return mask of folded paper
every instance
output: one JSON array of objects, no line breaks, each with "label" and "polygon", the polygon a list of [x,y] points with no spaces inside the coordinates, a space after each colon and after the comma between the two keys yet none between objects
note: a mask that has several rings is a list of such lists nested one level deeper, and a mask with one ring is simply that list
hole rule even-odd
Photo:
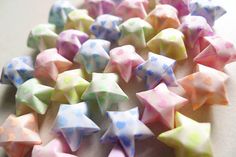
[{"label": "folded paper", "polygon": [[92,76],[92,80],[89,86],[83,94],[82,96],[82,100],[87,101],[89,101],[96,100],[102,113],[106,113],[104,112],[109,109],[113,104],[116,104],[120,102],[128,100],[128,97],[119,86],[117,83],[118,81],[118,77],[116,74],[112,73],[93,73]]},{"label": "folded paper", "polygon": [[131,45],[123,45],[125,46],[117,47],[115,48],[110,51],[110,59],[104,71],[107,72],[118,72],[122,78],[125,82],[129,82],[134,73],[136,66],[144,62],[143,58],[140,56],[135,52],[135,48]]},{"label": "folded paper", "polygon": [[81,100],[81,96],[86,89],[89,85],[89,82],[84,79],[84,75],[82,71],[80,69],[77,69],[73,70],[69,70],[59,74],[56,81],[55,90],[52,96],[51,100],[55,102],[66,103],[74,104],[79,102]]},{"label": "folded paper", "polygon": [[17,87],[19,86],[26,81],[33,77],[34,73],[34,65],[32,57],[28,56],[22,56],[18,57],[11,59],[11,61],[6,64],[3,68],[1,76],[1,83],[8,84],[12,84]]},{"label": "folded paper", "polygon": [[114,146],[109,154],[109,156],[107,157],[127,157],[125,153],[120,145],[121,144],[118,144]]},{"label": "folded paper", "polygon": [[148,47],[152,52],[160,54],[176,60],[182,60],[187,58],[187,54],[184,42],[184,37],[183,33],[176,29],[170,28],[168,28],[163,30],[150,40],[147,44]]},{"label": "folded paper", "polygon": [[177,84],[175,76],[173,69],[176,61],[170,58],[163,56],[151,53],[149,53],[147,61],[141,64],[136,67],[136,76],[141,79],[146,83],[146,87],[149,89],[151,89],[155,87],[160,83],[163,82],[167,84],[169,86],[176,86]]},{"label": "folded paper", "polygon": [[40,24],[36,26],[35,26],[31,31],[28,37],[27,44],[27,46],[34,49],[38,51],[42,51],[46,49],[53,48],[56,46],[56,43],[58,36],[55,32],[56,32],[56,28],[55,25],[51,24]]},{"label": "folded paper", "polygon": [[146,42],[150,40],[153,36],[154,30],[152,26],[147,22],[142,19],[138,18],[131,18],[126,21],[122,23],[119,27],[121,32],[121,36],[118,42],[120,46],[128,44],[132,45],[139,49],[147,47],[146,46]]},{"label": "folded paper", "polygon": [[61,105],[54,124],[53,131],[62,135],[73,152],[78,150],[82,139],[85,136],[87,136],[97,132],[101,129],[82,112],[80,110],[80,104],[75,104],[73,105]]},{"label": "folded paper", "polygon": [[102,39],[88,39],[81,47],[79,53],[76,54],[74,58],[74,60],[77,64],[78,63],[82,64],[85,69],[87,73],[98,72],[102,72],[106,66],[110,58],[108,52],[109,54],[110,46],[110,42]]},{"label": "folded paper", "polygon": [[44,51],[37,55],[35,65],[35,77],[43,81],[48,82],[52,81],[56,81],[57,78],[59,73],[61,73],[71,68],[72,66],[72,62],[71,62],[59,54],[58,55],[57,49],[53,48],[52,49],[48,49]]},{"label": "folded paper", "polygon": [[16,101],[16,113],[17,115],[21,115],[32,111],[32,110],[40,114],[45,114],[47,110],[49,103],[50,105],[50,100],[52,93],[54,89],[51,87],[44,85],[41,84],[40,81],[34,78],[32,78],[24,83],[18,87],[15,97]]},{"label": "folded paper", "polygon": [[227,97],[225,84],[227,79],[228,79],[228,75],[222,72],[209,67],[204,66],[199,64],[198,66],[197,64],[197,70],[196,72],[185,77],[177,81],[184,88],[186,92],[186,96],[191,104],[193,105],[193,109],[196,110],[205,104],[211,105],[216,104],[228,105],[228,99]]},{"label": "folded paper", "polygon": [[94,34],[96,38],[103,39],[113,42],[120,38],[120,31],[118,26],[121,24],[122,20],[122,18],[115,16],[107,14],[105,14],[97,17],[95,21],[92,25],[90,29],[93,34]]},{"label": "folded paper", "polygon": [[144,107],[144,111],[141,119],[145,124],[159,121],[163,123],[166,126],[171,129],[175,128],[174,127],[175,111],[179,108],[186,104],[187,101],[188,100],[168,90],[167,86],[163,83],[161,83],[153,89],[150,90],[137,93],[136,94],[137,97]]},{"label": "folded paper", "polygon": [[179,113],[176,113],[175,121],[176,125],[176,128],[172,130],[163,133],[158,136],[158,139],[162,142],[171,147],[175,149],[175,151],[176,157],[197,157],[195,156],[202,157],[213,157],[213,154],[211,146],[210,137],[211,127],[210,123],[199,123]]},{"label": "folded paper", "polygon": [[33,114],[26,114],[17,118],[15,115],[10,115],[3,123],[0,127],[0,146],[3,147],[9,157],[25,157],[30,151],[34,145],[36,145],[41,144],[41,140],[39,136],[38,130],[38,126],[37,117]]},{"label": "folded paper", "polygon": [[134,157],[135,153],[135,140],[142,140],[147,138],[153,136],[153,134],[149,128],[143,123],[139,120],[139,112],[137,107],[126,111],[111,111],[107,112],[107,114],[111,122],[110,126],[104,134],[101,139],[101,142],[120,143],[126,154],[127,156],[128,157]]},{"label": "folded paper", "polygon": [[189,14],[190,12],[190,0],[160,0],[161,5],[162,4],[166,4],[170,5],[174,7],[178,10],[178,16],[181,17]]}]

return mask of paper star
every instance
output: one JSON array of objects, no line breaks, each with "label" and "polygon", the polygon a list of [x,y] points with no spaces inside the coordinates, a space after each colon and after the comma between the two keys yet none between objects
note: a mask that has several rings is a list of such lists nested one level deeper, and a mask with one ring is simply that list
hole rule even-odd
[{"label": "paper star", "polygon": [[225,14],[226,12],[226,10],[219,5],[217,5],[214,1],[208,0],[192,0],[190,4],[190,9],[191,15],[196,15],[205,17],[210,26],[213,26],[215,21]]},{"label": "paper star", "polygon": [[180,26],[180,22],[178,18],[177,11],[175,8],[169,5],[157,5],[154,10],[151,11],[145,19],[146,21],[152,25],[155,31],[155,33],[159,33],[160,31],[165,29],[168,28],[178,28]]},{"label": "paper star", "polygon": [[175,7],[178,11],[179,18],[180,17],[181,17],[189,14],[190,12],[190,0],[160,0],[160,3],[165,4],[171,5],[171,6]]},{"label": "paper star", "polygon": [[38,128],[37,119],[35,115],[33,114],[28,114],[18,117],[14,116],[16,115],[10,115],[0,127],[0,145],[4,148],[6,152],[9,157],[25,157],[27,153],[31,150],[31,148],[35,145],[41,144],[41,140],[38,133]]},{"label": "paper star", "polygon": [[177,60],[182,60],[187,58],[187,54],[184,42],[184,37],[183,33],[176,29],[170,28],[168,28],[163,30],[150,40],[147,44],[148,48],[155,53],[157,53],[168,57]]},{"label": "paper star", "polygon": [[202,105],[207,104],[211,105],[216,104],[228,105],[228,101],[225,87],[225,83],[228,78],[228,75],[220,71],[216,70],[212,68],[201,65],[197,65],[197,70],[196,72],[185,77],[179,80],[178,81],[180,85],[184,88],[186,92],[186,96],[188,97],[189,102],[193,105],[193,109],[195,110],[201,107]]},{"label": "paper star", "polygon": [[141,56],[140,56],[135,52],[135,48],[131,45],[126,45],[124,46],[118,47],[111,50],[109,54],[110,54],[110,59],[105,69],[105,72],[114,72],[118,71],[123,79],[126,81],[124,82],[129,82],[137,65],[138,65],[144,62],[144,61]]},{"label": "paper star", "polygon": [[91,26],[94,21],[94,19],[88,15],[87,10],[81,9],[78,9],[71,11],[68,15],[67,21],[65,25],[65,29],[73,29],[78,30],[84,32],[88,34],[91,34],[90,29]]},{"label": "paper star", "polygon": [[202,40],[202,45],[203,45],[201,53],[197,55],[194,59],[195,62],[214,68],[218,70],[223,70],[226,64],[236,61],[236,49],[233,44],[229,41],[219,36],[215,35],[215,36],[204,37]]},{"label": "paper star", "polygon": [[58,75],[58,77],[56,81],[55,90],[52,96],[52,101],[63,103],[68,103],[72,104],[77,103],[80,101],[81,96],[86,89],[89,85],[89,82],[84,79],[84,76],[81,70],[79,69],[75,69],[77,70],[72,70],[66,71]]},{"label": "paper star", "polygon": [[57,41],[57,45],[58,53],[60,54],[67,59],[71,61],[73,61],[74,56],[78,53],[80,48],[81,48],[81,44],[83,44],[87,39],[88,41],[89,37],[86,33],[76,30],[66,30],[62,32],[61,32]]},{"label": "paper star", "polygon": [[58,55],[57,49],[53,48],[54,49],[48,49],[44,51],[37,55],[35,65],[35,77],[43,81],[49,82],[50,81],[56,81],[58,74],[71,68],[72,66],[72,62],[63,57],[59,54]]},{"label": "paper star", "polygon": [[104,39],[113,42],[120,38],[120,31],[118,25],[120,25],[122,21],[123,20],[119,17],[107,14],[105,14],[97,17],[95,21],[92,25],[90,29],[92,33],[97,37],[95,38]]},{"label": "paper star", "polygon": [[99,39],[89,39],[83,44],[80,50],[80,52],[75,55],[74,60],[76,62],[82,64],[85,69],[87,73],[98,72],[102,72],[106,66],[110,58],[108,54],[110,47],[110,42],[105,40]]},{"label": "paper star", "polygon": [[56,42],[58,37],[59,36],[55,33],[56,31],[55,25],[49,24],[41,24],[36,26],[31,30],[31,31],[28,37],[27,44],[27,46],[34,49],[38,51],[42,51],[46,49],[53,48],[56,46]]},{"label": "paper star", "polygon": [[77,157],[74,155],[69,154],[70,152],[70,151],[67,145],[65,144],[63,139],[59,138],[55,138],[47,144],[45,146],[39,145],[34,146],[31,157]]},{"label": "paper star", "polygon": [[174,148],[175,150],[176,157],[213,157],[211,145],[210,140],[210,133],[211,127],[210,123],[199,123],[179,113],[176,113],[176,119],[175,117],[176,124],[176,128],[172,130],[163,133],[159,135],[158,139],[167,145]]},{"label": "paper star", "polygon": [[120,46],[128,44],[132,45],[139,49],[147,47],[146,46],[146,42],[150,39],[152,38],[154,31],[151,25],[147,22],[139,18],[131,18],[121,24],[119,27],[121,31],[121,36],[118,42]]},{"label": "paper star", "polygon": [[111,124],[101,139],[102,142],[119,142],[123,148],[125,152],[128,157],[134,157],[135,153],[135,139],[144,139],[153,136],[153,134],[149,128],[139,120],[139,112],[137,107],[127,111],[107,112],[109,119],[111,120]]},{"label": "paper star", "polygon": [[91,120],[83,113],[80,110],[80,104],[75,104],[73,105],[61,105],[55,121],[55,125],[54,125],[53,129],[56,133],[60,133],[65,139],[70,148],[73,152],[78,150],[83,136],[87,136],[97,132],[101,129]]},{"label": "paper star", "polygon": [[109,156],[107,157],[127,157],[125,153],[119,144],[118,144],[114,146],[109,154]]},{"label": "paper star", "polygon": [[176,61],[167,57],[151,53],[149,53],[147,61],[141,64],[136,67],[136,76],[141,79],[144,80],[148,89],[152,89],[153,88],[161,82],[163,82],[167,84],[169,86],[175,86],[177,85],[175,75],[173,69]]},{"label": "paper star", "polygon": [[155,122],[159,120],[169,128],[172,129],[174,128],[174,120],[175,110],[183,105],[188,101],[184,98],[168,90],[167,86],[163,83],[161,83],[153,89],[146,91],[138,93],[136,93],[136,95],[139,100],[144,106],[144,111],[142,117],[142,122],[146,123],[150,123]]},{"label": "paper star", "polygon": [[34,69],[32,57],[28,56],[20,56],[22,57],[18,57],[11,59],[11,61],[7,63],[4,67],[2,71],[1,78],[1,83],[10,84],[12,84],[17,87],[21,85],[23,83],[29,79],[33,77]]},{"label": "paper star", "polygon": [[59,0],[55,2],[52,6],[50,10],[48,22],[52,24],[55,24],[56,27],[59,32],[62,31],[67,20],[67,17],[70,12],[76,9],[68,0]]},{"label": "paper star", "polygon": [[124,93],[117,83],[118,82],[118,78],[116,74],[110,73],[93,73],[92,76],[92,80],[89,86],[83,94],[82,96],[82,100],[87,101],[96,100],[99,106],[102,113],[104,113],[111,105],[124,101],[128,100],[128,96]]},{"label": "paper star", "polygon": [[30,109],[40,114],[45,114],[49,104],[50,104],[50,100],[52,93],[54,89],[48,86],[44,85],[41,84],[38,79],[33,78],[20,85],[18,88],[15,96],[16,100],[16,114],[19,115],[21,115],[30,112],[29,108]]}]

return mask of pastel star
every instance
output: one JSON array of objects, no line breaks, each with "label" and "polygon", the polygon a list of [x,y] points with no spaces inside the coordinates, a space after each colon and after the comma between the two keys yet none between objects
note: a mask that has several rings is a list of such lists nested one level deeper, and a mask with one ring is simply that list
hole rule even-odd
[{"label": "pastel star", "polygon": [[176,61],[170,58],[163,56],[151,53],[149,53],[147,61],[141,64],[136,67],[136,76],[144,81],[145,81],[146,85],[148,89],[152,89],[153,88],[161,82],[163,82],[167,84],[169,86],[176,86],[177,84],[175,76],[173,69]]},{"label": "pastel star", "polygon": [[176,128],[172,130],[163,133],[158,136],[158,139],[167,145],[174,148],[175,150],[176,157],[213,157],[213,154],[211,146],[210,137],[210,133],[211,127],[210,123],[199,123],[179,113],[176,113],[175,124],[176,122]]},{"label": "pastel star", "polygon": [[53,48],[54,49],[48,49],[44,51],[37,55],[35,65],[35,77],[43,81],[48,82],[52,81],[56,81],[58,74],[71,68],[72,66],[72,62],[63,57],[59,54],[58,55],[57,49]]},{"label": "pastel star", "polygon": [[93,73],[92,76],[92,80],[89,86],[85,91],[82,96],[82,100],[87,101],[89,101],[96,100],[99,106],[102,113],[103,113],[108,109],[109,109],[111,105],[115,104],[128,100],[128,97],[119,86],[117,83],[118,82],[118,78],[116,74],[112,73]]},{"label": "pastel star", "polygon": [[20,115],[31,112],[31,110],[32,110],[40,114],[45,114],[49,104],[50,104],[50,101],[52,93],[54,89],[51,87],[44,85],[41,84],[40,81],[34,78],[32,78],[25,82],[21,85],[18,88],[15,96],[16,102],[16,114],[19,115]]},{"label": "pastel star", "polygon": [[51,100],[57,102],[64,103],[68,103],[73,104],[77,103],[81,100],[81,96],[86,89],[89,85],[89,82],[84,79],[84,77],[83,73],[80,69],[77,69],[73,70],[69,70],[59,74],[57,79],[56,81],[55,90],[52,96]]},{"label": "pastel star", "polygon": [[10,84],[12,84],[17,87],[21,85],[23,83],[29,79],[33,77],[34,73],[34,68],[33,63],[34,65],[32,57],[28,56],[21,56],[12,59],[5,65],[2,71],[1,78],[1,83]]},{"label": "pastel star", "polygon": [[82,112],[80,110],[80,104],[75,104],[73,105],[61,105],[55,121],[55,124],[53,128],[53,131],[62,135],[73,152],[78,150],[82,139],[85,136],[87,136],[97,132],[101,129]]},{"label": "pastel star", "polygon": [[142,140],[140,139],[145,139],[149,137],[153,136],[153,134],[149,128],[139,120],[139,112],[137,107],[126,111],[110,111],[106,113],[111,121],[111,125],[110,126],[102,137],[100,142],[110,142],[112,143],[117,142],[121,145],[125,152],[128,157],[134,157],[135,153],[135,139]]},{"label": "pastel star", "polygon": [[230,63],[236,61],[236,49],[233,43],[219,36],[215,35],[215,36],[204,37],[201,42],[203,46],[202,48],[201,46],[202,51],[194,58],[194,61],[200,64],[201,64],[214,68],[218,70],[224,70],[225,65]]},{"label": "pastel star", "polygon": [[142,122],[147,123],[152,123],[158,121],[160,121],[168,127],[168,128],[173,129],[174,127],[174,122],[175,110],[185,104],[186,104],[187,101],[188,100],[168,90],[167,86],[163,83],[161,83],[153,89],[146,91],[138,93],[136,93],[136,95],[139,100],[144,106],[144,111],[142,117]]},{"label": "pastel star", "polygon": [[190,0],[160,0],[161,5],[162,4],[166,4],[170,5],[174,7],[178,10],[178,16],[181,17],[189,14],[190,12]]},{"label": "pastel star", "polygon": [[26,114],[17,118],[15,115],[10,115],[4,122],[0,127],[0,143],[1,147],[3,147],[9,157],[25,157],[27,153],[31,150],[31,148],[35,145],[41,144],[41,140],[38,133],[38,126],[37,117],[33,114]]},{"label": "pastel star", "polygon": [[227,105],[228,104],[228,100],[226,92],[225,83],[228,78],[228,75],[220,71],[216,70],[212,68],[201,65],[197,65],[197,70],[196,72],[185,77],[177,81],[184,88],[186,92],[186,96],[188,97],[189,102],[193,105],[193,109],[195,110],[199,108],[203,105],[206,104],[210,105],[217,104]]},{"label": "pastel star", "polygon": [[192,0],[190,4],[190,9],[191,15],[196,15],[205,17],[207,21],[210,26],[213,26],[216,20],[218,19],[226,13],[226,10],[219,5],[217,5],[214,1],[208,0]]},{"label": "pastel star", "polygon": [[110,59],[104,71],[107,72],[114,72],[118,71],[123,79],[126,81],[124,82],[129,82],[129,81],[131,78],[137,65],[138,65],[144,62],[143,58],[140,56],[135,52],[135,48],[131,45],[127,45],[119,47],[118,47],[111,50],[109,54],[110,54]]}]

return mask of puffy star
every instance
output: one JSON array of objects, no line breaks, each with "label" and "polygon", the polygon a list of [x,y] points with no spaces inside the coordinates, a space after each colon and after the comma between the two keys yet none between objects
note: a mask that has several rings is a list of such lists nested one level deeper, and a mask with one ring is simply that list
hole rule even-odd
[{"label": "puffy star", "polygon": [[21,85],[23,83],[29,79],[33,77],[34,71],[33,61],[32,57],[28,56],[20,56],[22,57],[17,57],[10,60],[4,67],[2,71],[1,78],[1,83],[10,84],[12,84],[17,87]]},{"label": "puffy star", "polygon": [[190,3],[190,0],[160,0],[160,3],[164,4],[168,4],[174,7],[178,10],[178,16],[181,17],[189,14],[190,12],[190,5],[189,7]]},{"label": "puffy star", "polygon": [[138,65],[144,62],[144,61],[141,56],[140,56],[135,52],[135,48],[131,45],[126,45],[124,46],[118,47],[111,50],[109,54],[110,54],[110,59],[104,71],[107,72],[116,72],[118,71],[123,79],[126,81],[124,82],[129,82],[129,81],[131,78],[137,65]]},{"label": "puffy star", "polygon": [[118,78],[116,74],[110,73],[93,73],[92,76],[92,80],[89,86],[85,91],[82,96],[82,100],[87,101],[89,101],[96,100],[99,106],[102,113],[104,113],[111,105],[116,104],[120,102],[128,100],[128,97],[119,86],[117,83],[118,82]]},{"label": "puffy star", "polygon": [[61,105],[54,124],[53,131],[62,135],[73,152],[78,150],[83,136],[87,136],[92,134],[95,133],[101,129],[81,111],[80,102],[79,104],[69,105]]},{"label": "puffy star", "polygon": [[206,104],[210,105],[217,104],[227,105],[228,104],[228,100],[226,92],[225,83],[228,78],[228,75],[220,71],[216,70],[212,68],[201,65],[197,65],[197,70],[196,72],[185,77],[177,81],[184,88],[186,92],[186,96],[188,97],[189,102],[193,105],[193,109],[195,110],[199,108],[203,105]]},{"label": "puffy star", "polygon": [[176,117],[175,120],[176,124],[176,128],[172,130],[163,133],[158,136],[158,139],[167,145],[174,148],[175,149],[176,157],[213,157],[210,139],[210,133],[211,127],[210,123],[199,123],[179,113],[176,113]]},{"label": "puffy star", "polygon": [[30,79],[18,87],[15,97],[16,99],[16,113],[17,115],[21,115],[32,111],[32,110],[40,114],[45,114],[49,104],[50,104],[50,101],[52,93],[54,89],[51,87],[44,85],[41,84],[40,81],[34,78]]},{"label": "puffy star", "polygon": [[173,129],[174,127],[174,122],[175,110],[179,107],[183,105],[188,101],[184,98],[168,90],[167,86],[163,83],[161,83],[153,89],[146,91],[138,93],[136,93],[136,95],[139,100],[144,106],[144,111],[142,117],[142,122],[146,123],[150,123],[155,122],[159,120],[169,128]]},{"label": "puffy star", "polygon": [[153,134],[149,128],[139,120],[139,112],[137,107],[126,111],[110,111],[106,113],[111,121],[111,125],[110,126],[102,137],[100,142],[113,142],[111,143],[117,142],[121,145],[125,152],[128,157],[134,157],[135,153],[135,139],[145,139],[149,137],[153,136]]},{"label": "puffy star", "polygon": [[175,76],[173,69],[176,61],[167,57],[151,53],[149,53],[148,60],[145,62],[141,64],[136,67],[136,76],[144,81],[145,81],[147,88],[149,89],[153,88],[161,82],[163,82],[167,84],[169,86],[176,86],[177,84]]},{"label": "puffy star", "polygon": [[27,153],[31,150],[31,148],[35,145],[41,144],[41,140],[38,133],[38,125],[36,116],[33,114],[26,114],[17,118],[15,115],[10,115],[4,122],[0,127],[0,143],[1,147],[3,147],[9,157],[25,157]]},{"label": "puffy star", "polygon": [[89,85],[89,82],[84,79],[84,77],[83,72],[79,69],[74,69],[76,70],[72,70],[66,71],[58,75],[58,77],[56,81],[55,90],[52,96],[52,101],[63,103],[68,103],[72,104],[77,103],[81,100],[81,96],[86,89]]}]

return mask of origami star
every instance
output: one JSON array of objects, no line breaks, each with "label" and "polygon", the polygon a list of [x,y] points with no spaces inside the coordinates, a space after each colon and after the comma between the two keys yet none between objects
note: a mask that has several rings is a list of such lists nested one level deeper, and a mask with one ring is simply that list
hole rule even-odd
[{"label": "origami star", "polygon": [[87,10],[81,9],[77,9],[72,11],[68,14],[68,16],[67,21],[65,25],[65,29],[74,29],[84,32],[88,34],[91,34],[90,29],[90,28],[94,21],[94,19],[88,15]]},{"label": "origami star", "polygon": [[203,45],[201,53],[197,55],[194,59],[195,62],[214,68],[218,70],[223,70],[226,64],[236,61],[236,49],[233,43],[219,36],[215,35],[215,36],[204,37],[202,40],[202,45]]},{"label": "origami star", "polygon": [[162,30],[168,28],[178,28],[180,26],[180,22],[178,18],[177,11],[175,8],[169,5],[157,5],[154,10],[151,11],[148,15],[145,20],[152,25],[155,31],[155,33],[159,33]]},{"label": "origami star", "polygon": [[28,37],[27,44],[27,46],[36,50],[41,51],[42,51],[49,48],[54,48],[56,45],[56,43],[58,36],[55,32],[56,32],[56,28],[55,25],[49,24],[41,24],[39,25],[38,25],[32,29]]},{"label": "origami star", "polygon": [[38,133],[38,125],[36,116],[33,114],[26,114],[17,118],[15,115],[10,115],[0,127],[0,146],[3,147],[9,157],[25,157],[27,153],[31,150],[31,148],[35,145],[41,144],[41,140]]},{"label": "origami star", "polygon": [[60,133],[63,136],[70,148],[73,152],[78,150],[83,136],[87,136],[97,132],[101,129],[93,122],[93,121],[88,118],[85,114],[80,111],[80,104],[77,104],[73,105],[61,105],[58,112],[53,129],[56,133]]},{"label": "origami star", "polygon": [[228,78],[228,75],[220,71],[216,70],[212,68],[201,65],[197,65],[197,71],[194,73],[183,78],[179,80],[178,81],[180,85],[184,88],[186,92],[186,96],[188,97],[189,102],[193,105],[193,109],[196,110],[202,106],[202,105],[206,104],[210,105],[217,104],[227,105],[228,101],[225,87],[225,83]]},{"label": "origami star", "polygon": [[110,47],[110,42],[105,40],[99,39],[88,39],[82,46],[81,45],[80,52],[75,55],[74,60],[76,62],[82,64],[85,69],[87,73],[98,72],[102,72],[106,66],[110,58],[108,54]]},{"label": "origami star", "polygon": [[175,110],[179,107],[183,105],[188,101],[184,98],[168,90],[167,86],[163,83],[161,83],[153,89],[146,91],[138,93],[136,93],[136,95],[139,100],[144,106],[145,108],[142,117],[142,122],[146,123],[150,123],[155,122],[159,120],[169,128],[172,129],[174,128],[174,122]]},{"label": "origami star", "polygon": [[135,139],[145,139],[149,137],[153,136],[153,134],[149,128],[139,120],[139,112],[137,107],[126,111],[117,111],[112,112],[110,111],[106,113],[111,121],[111,125],[110,126],[102,137],[100,142],[112,142],[110,143],[118,142],[120,143],[125,152],[128,157],[134,157],[135,153]]},{"label": "origami star", "polygon": [[50,100],[52,93],[54,89],[48,86],[44,85],[41,84],[38,79],[33,78],[29,80],[28,80],[18,87],[15,97],[16,101],[16,113],[17,115],[21,115],[29,112],[32,110],[40,114],[45,114],[49,104],[50,104]]},{"label": "origami star", "polygon": [[168,4],[174,7],[178,10],[178,16],[181,17],[189,14],[190,12],[190,0],[160,0],[160,3],[163,4]]},{"label": "origami star", "polygon": [[88,41],[89,36],[85,33],[77,30],[65,30],[59,34],[59,37],[57,41],[57,45],[58,53],[60,54],[67,59],[71,61],[73,61],[74,56],[78,53],[80,48],[81,48],[81,44],[83,44],[87,39]]},{"label": "origami star", "polygon": [[121,36],[119,40],[118,39],[118,44],[122,46],[123,45],[129,44],[134,46],[139,49],[147,47],[146,46],[146,42],[150,39],[152,38],[154,31],[153,27],[147,22],[139,18],[131,18],[123,22],[119,27],[121,32]]},{"label": "origami star", "polygon": [[182,60],[187,58],[187,54],[184,42],[184,37],[183,33],[176,29],[170,28],[168,28],[163,30],[150,40],[147,44],[148,48],[155,53],[157,53],[168,57],[177,60]]},{"label": "origami star", "polygon": [[51,80],[54,81],[56,81],[58,74],[71,68],[72,66],[72,62],[63,57],[59,54],[58,55],[57,49],[53,48],[54,49],[48,49],[44,51],[37,55],[35,65],[35,77],[41,80],[48,82]]},{"label": "origami star", "polygon": [[118,144],[114,146],[109,154],[109,156],[107,157],[127,157],[125,153],[119,144]]},{"label": "origami star", "polygon": [[72,70],[66,71],[58,75],[58,77],[56,81],[55,90],[52,96],[52,101],[63,103],[67,103],[74,104],[79,102],[81,97],[81,96],[86,89],[89,85],[89,82],[84,79],[84,76],[81,70],[79,69],[74,69],[76,70]]},{"label": "origami star", "polygon": [[173,69],[176,61],[170,58],[163,56],[151,53],[149,53],[147,61],[141,64],[136,67],[136,76],[141,79],[144,80],[148,89],[152,89],[153,88],[161,82],[163,82],[167,84],[169,86],[176,86],[177,84],[175,76]]},{"label": "origami star", "polygon": [[112,73],[93,73],[92,76],[92,80],[89,86],[85,91],[82,96],[82,100],[87,101],[96,100],[99,106],[102,113],[104,113],[111,105],[124,101],[128,100],[128,96],[124,93],[117,83],[118,82],[118,78],[116,74]]},{"label": "origami star", "polygon": [[104,71],[107,72],[114,72],[118,71],[123,79],[126,81],[124,82],[129,82],[137,65],[138,65],[144,62],[143,58],[140,56],[135,52],[135,48],[131,45],[127,45],[119,47],[118,47],[111,50],[109,54],[110,54],[110,59]]},{"label": "origami star", "polygon": [[65,24],[67,20],[67,15],[72,11],[76,9],[68,0],[59,0],[55,2],[52,6],[50,10],[48,22],[52,24],[55,24],[56,28],[60,31],[63,30]]},{"label": "origami star", "polygon": [[210,123],[199,123],[179,113],[176,113],[176,119],[175,117],[176,124],[176,128],[172,130],[163,133],[158,136],[158,139],[167,145],[174,148],[175,150],[176,157],[213,157],[213,156],[210,139],[210,133],[211,127]]},{"label": "origami star", "polygon": [[226,12],[226,10],[219,5],[217,5],[214,1],[208,0],[192,0],[190,4],[190,9],[191,15],[196,15],[205,17],[210,26],[213,26],[215,21],[225,14]]},{"label": "origami star", "polygon": [[105,14],[97,17],[95,21],[92,25],[90,29],[92,33],[97,37],[95,38],[104,39],[112,42],[118,40],[120,36],[120,31],[118,25],[120,25],[122,21],[123,20],[119,17],[107,14]]},{"label": "origami star", "polygon": [[34,69],[32,57],[28,56],[22,56],[18,57],[11,59],[11,61],[7,63],[4,67],[2,71],[1,78],[1,83],[12,84],[17,87],[21,85],[23,83],[29,79],[33,77]]},{"label": "origami star", "polygon": [[34,146],[33,149],[31,157],[77,157],[74,155],[69,154],[70,152],[70,150],[66,144],[65,144],[63,139],[59,138],[55,138],[47,144],[45,146],[39,145]]}]

